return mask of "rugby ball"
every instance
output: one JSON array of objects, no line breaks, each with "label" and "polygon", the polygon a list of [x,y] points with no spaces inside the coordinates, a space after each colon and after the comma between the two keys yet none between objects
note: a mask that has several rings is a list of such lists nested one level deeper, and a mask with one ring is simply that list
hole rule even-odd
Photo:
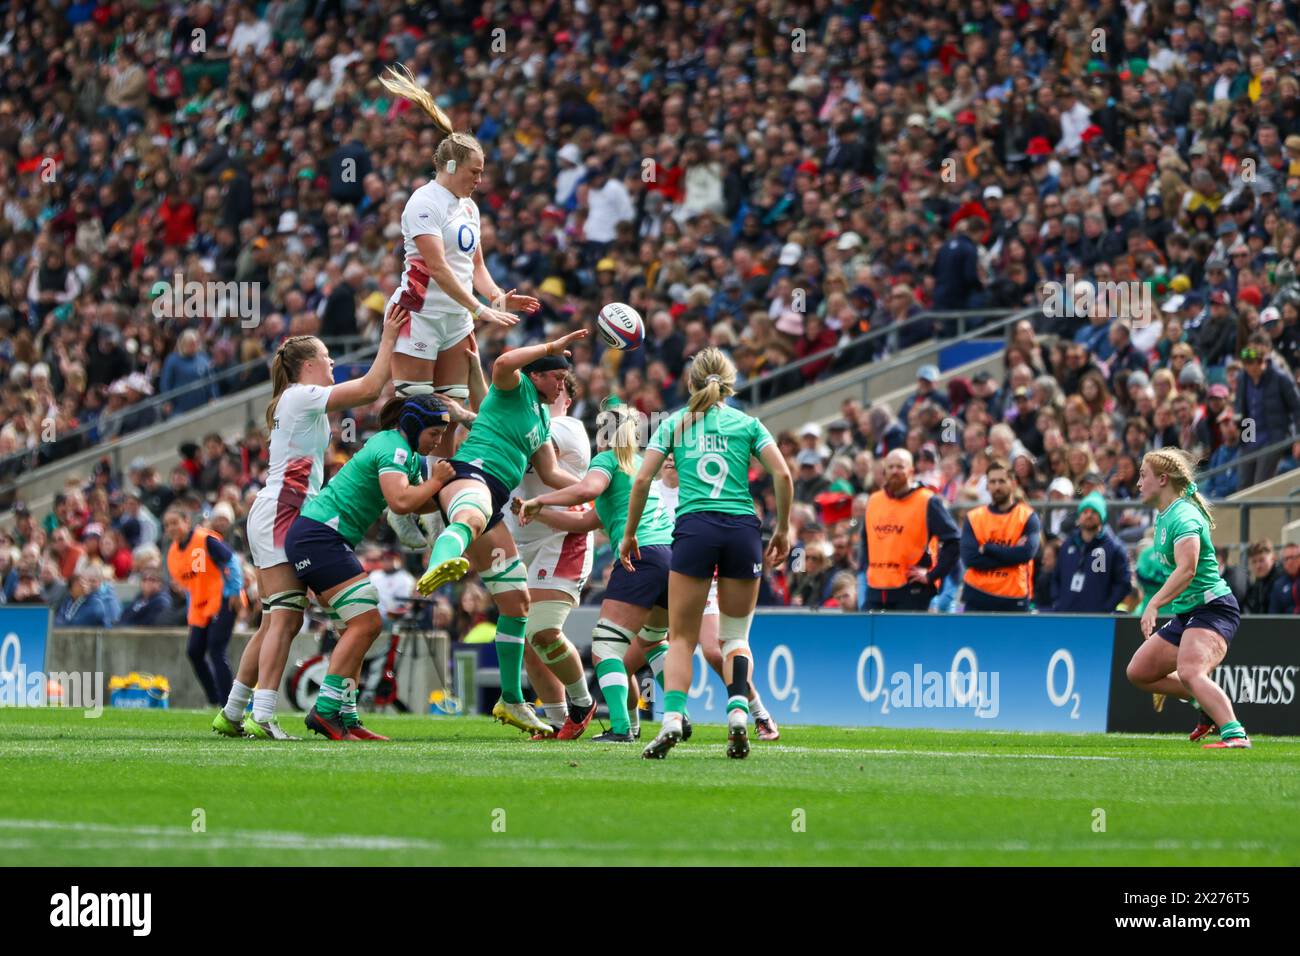
[{"label": "rugby ball", "polygon": [[644,326],[642,318],[637,311],[628,305],[621,303],[608,303],[600,310],[596,321],[597,331],[602,340],[610,347],[621,350],[629,350],[638,348],[644,340]]}]

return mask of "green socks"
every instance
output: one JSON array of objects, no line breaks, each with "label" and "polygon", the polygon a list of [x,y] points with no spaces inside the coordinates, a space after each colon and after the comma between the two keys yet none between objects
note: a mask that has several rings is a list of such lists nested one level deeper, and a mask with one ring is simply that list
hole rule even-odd
[{"label": "green socks", "polygon": [[459,522],[451,522],[435,541],[430,560],[430,568],[436,567],[447,560],[462,556],[473,539],[472,529],[466,524]]},{"label": "green socks", "polygon": [[685,715],[687,695],[686,691],[669,691],[665,693],[664,710],[665,716],[671,713],[675,713]]},{"label": "green socks", "polygon": [[1239,738],[1243,738],[1247,736],[1241,723],[1235,720],[1221,726],[1219,735],[1221,740],[1225,740]]},{"label": "green socks", "polygon": [[332,718],[338,715],[341,709],[344,698],[347,693],[344,677],[340,675],[326,674],[315,704],[316,712],[323,718]]},{"label": "green socks", "polygon": [[498,618],[495,645],[498,657],[502,698],[507,703],[517,704],[523,702],[522,683],[522,674],[524,655],[524,637],[526,618],[503,615]]},{"label": "green socks", "polygon": [[600,661],[595,668],[596,678],[609,709],[611,728],[615,733],[624,734],[630,733],[630,719],[628,713],[629,681],[627,673],[621,660],[612,658]]},{"label": "green socks", "polygon": [[350,729],[361,724],[357,707],[358,693],[356,689],[345,691],[340,710],[340,715],[343,725]]}]

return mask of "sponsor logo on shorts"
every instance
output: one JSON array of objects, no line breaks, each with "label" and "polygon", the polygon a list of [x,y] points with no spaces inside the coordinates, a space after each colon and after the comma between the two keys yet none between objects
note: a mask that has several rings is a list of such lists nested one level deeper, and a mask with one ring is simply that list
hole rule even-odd
[{"label": "sponsor logo on shorts", "polygon": [[753,573],[757,574],[761,574],[762,570],[762,563],[753,563]]},{"label": "sponsor logo on shorts", "polygon": [[308,558],[295,563],[295,570],[299,571],[303,570],[311,564],[310,558]]},{"label": "sponsor logo on shorts", "polygon": [[415,341],[411,343],[411,344],[414,349],[418,351],[425,351],[428,347],[426,342],[420,341]]}]

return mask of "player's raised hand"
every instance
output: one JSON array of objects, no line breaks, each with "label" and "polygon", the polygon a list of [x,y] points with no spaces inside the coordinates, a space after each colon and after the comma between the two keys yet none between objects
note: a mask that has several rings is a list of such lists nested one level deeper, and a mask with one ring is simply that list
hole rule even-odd
[{"label": "player's raised hand", "polygon": [[636,535],[624,535],[619,547],[619,558],[624,568],[630,572],[636,572],[633,563],[633,559],[640,561],[641,557]]},{"label": "player's raised hand", "polygon": [[519,317],[510,312],[490,307],[484,307],[475,317],[480,320],[486,321],[506,327],[511,327],[519,322]]},{"label": "player's raised hand", "polygon": [[547,344],[547,354],[562,354],[567,358],[572,356],[571,352],[568,348],[569,345],[589,335],[589,330],[585,329],[579,329]]},{"label": "player's raised hand", "polygon": [[517,289],[512,289],[507,292],[503,292],[493,303],[494,306],[509,311],[523,311],[530,314],[535,312],[539,309],[541,304],[539,300],[532,296],[517,294]]}]

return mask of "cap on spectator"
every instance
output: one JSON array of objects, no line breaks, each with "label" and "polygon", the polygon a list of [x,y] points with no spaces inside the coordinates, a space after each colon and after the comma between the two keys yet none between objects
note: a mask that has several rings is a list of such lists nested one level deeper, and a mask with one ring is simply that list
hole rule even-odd
[{"label": "cap on spectator", "polygon": [[834,432],[837,431],[846,431],[850,429],[850,426],[847,420],[843,419],[837,419],[828,424],[828,431]]},{"label": "cap on spectator", "polygon": [[1269,324],[1280,320],[1281,316],[1278,308],[1273,305],[1262,310],[1259,317],[1261,325]]},{"label": "cap on spectator", "polygon": [[1185,297],[1180,294],[1175,294],[1168,299],[1161,307],[1163,312],[1171,313],[1179,311],[1183,306],[1185,302]]},{"label": "cap on spectator", "polygon": [[1034,157],[1043,157],[1051,155],[1052,148],[1048,140],[1042,136],[1035,136],[1030,139],[1025,151],[1027,156]]},{"label": "cap on spectator", "polygon": [[30,514],[29,509],[25,502],[19,501],[14,503],[12,508],[13,512],[16,517]]},{"label": "cap on spectator", "polygon": [[17,383],[22,379],[26,379],[29,374],[29,367],[27,363],[19,361],[14,364],[11,368],[9,377],[12,382]]},{"label": "cap on spectator", "polygon": [[606,257],[598,261],[596,268],[596,272],[605,271],[617,271],[617,265],[614,259]]},{"label": "cap on spectator", "polygon": [[986,187],[983,192],[983,198],[987,200],[990,199],[999,199],[1003,198],[1003,192],[1000,186],[994,184]]},{"label": "cap on spectator", "polygon": [[800,437],[810,437],[820,438],[822,435],[822,430],[820,424],[811,422],[804,425],[800,431]]},{"label": "cap on spectator", "polygon": [[1104,478],[1098,471],[1089,471],[1082,476],[1080,480],[1080,485],[1095,484],[1104,484]]},{"label": "cap on spectator", "polygon": [[555,276],[551,276],[544,279],[539,288],[540,293],[561,297],[565,296],[565,287],[562,279]]},{"label": "cap on spectator", "polygon": [[840,236],[835,247],[840,251],[846,251],[858,248],[863,244],[861,238],[854,232],[846,232]]},{"label": "cap on spectator", "polygon": [[778,259],[779,266],[787,267],[795,265],[798,261],[802,254],[802,248],[799,243],[791,242],[787,242],[781,248]]},{"label": "cap on spectator", "polygon": [[1091,124],[1084,129],[1080,135],[1081,139],[1084,143],[1089,143],[1103,136],[1103,131],[1101,127],[1095,124]]},{"label": "cap on spectator", "polygon": [[955,117],[955,120],[958,125],[973,126],[977,124],[977,115],[971,110],[967,109],[958,112]]},{"label": "cap on spectator", "polygon": [[917,373],[918,380],[922,380],[932,384],[938,381],[940,374],[939,369],[934,364],[927,364],[920,367]]},{"label": "cap on spectator", "polygon": [[1238,420],[1238,416],[1235,411],[1231,406],[1228,406],[1216,417],[1215,422],[1220,423],[1230,421],[1236,422]]},{"label": "cap on spectator", "polygon": [[799,452],[795,459],[799,467],[814,467],[821,464],[821,457],[816,450],[806,449]]},{"label": "cap on spectator", "polygon": [[1062,219],[1062,228],[1081,228],[1081,220],[1079,216],[1075,214],[1066,214]]},{"label": "cap on spectator", "polygon": [[216,504],[212,510],[212,519],[224,518],[233,524],[235,517],[233,509],[228,502],[223,501]]},{"label": "cap on spectator", "polygon": [[1231,396],[1227,385],[1221,383],[1217,383],[1210,386],[1207,393],[1209,398],[1227,399]]},{"label": "cap on spectator", "polygon": [[[550,219],[559,222],[564,222],[567,217],[565,212],[561,209],[553,205],[547,205],[542,211],[541,215],[543,219]],[[662,195],[657,193],[654,195]]]},{"label": "cap on spectator", "polygon": [[1194,144],[1192,146],[1189,150],[1189,156],[1207,155],[1207,145],[1202,141]]},{"label": "cap on spectator", "polygon": [[980,384],[994,380],[994,376],[989,370],[985,369],[976,373],[972,378],[972,382],[975,384]]},{"label": "cap on spectator", "polygon": [[1027,386],[1022,385],[1014,389],[1013,394],[1013,398],[1018,399],[1025,398],[1029,398],[1033,395],[1031,389]]},{"label": "cap on spectator", "polygon": [[811,160],[805,160],[796,167],[796,172],[811,175],[816,175],[819,171],[818,164]]},{"label": "cap on spectator", "polygon": [[1170,283],[1171,290],[1176,293],[1185,293],[1189,291],[1191,287],[1191,281],[1189,277],[1183,274],[1179,274],[1174,276]]},{"label": "cap on spectator", "polygon": [[1219,224],[1215,232],[1219,236],[1234,234],[1237,230],[1235,222],[1229,219]]},{"label": "cap on spectator", "polygon": [[[269,244],[268,240],[262,236],[257,236],[251,243],[252,247],[256,249],[264,249],[268,248]],[[400,233],[400,224],[399,226],[399,235]]]},{"label": "cap on spectator", "polygon": [[1214,290],[1210,296],[1210,303],[1220,305],[1230,305],[1230,297],[1226,290]]},{"label": "cap on spectator", "polygon": [[381,292],[376,291],[369,294],[363,301],[362,305],[366,309],[380,314],[384,313],[386,309],[387,299]]},{"label": "cap on spectator", "polygon": [[82,540],[92,537],[102,537],[104,533],[104,529],[102,525],[96,522],[91,522],[86,525],[82,533]]},{"label": "cap on spectator", "polygon": [[924,116],[919,113],[914,113],[909,115],[906,121],[906,127],[925,128],[926,124]]},{"label": "cap on spectator", "polygon": [[918,457],[926,457],[937,462],[938,457],[937,448],[933,443],[927,442],[918,450]]},{"label": "cap on spectator", "polygon": [[1049,494],[1056,493],[1068,498],[1073,496],[1074,492],[1073,482],[1064,476],[1060,476],[1053,479],[1049,485],[1047,490]]},{"label": "cap on spectator", "polygon": [[1135,388],[1139,389],[1144,388],[1150,385],[1150,379],[1146,372],[1139,369],[1132,372],[1127,381],[1127,385],[1130,390]]},{"label": "cap on spectator", "polygon": [[1188,362],[1183,368],[1179,374],[1178,383],[1181,386],[1190,386],[1201,387],[1205,384],[1204,374],[1199,364],[1192,362]]},{"label": "cap on spectator", "polygon": [[153,394],[154,389],[147,376],[142,372],[136,371],[125,377],[124,381],[125,387],[129,390],[134,391],[142,395],[149,395]]},{"label": "cap on spectator", "polygon": [[804,323],[800,313],[788,310],[780,315],[775,324],[776,330],[786,335],[799,336],[803,334],[804,328]]},{"label": "cap on spectator", "polygon": [[1247,303],[1258,309],[1262,304],[1262,294],[1258,287],[1251,285],[1242,287],[1238,290],[1237,301],[1240,303]]},{"label": "cap on spectator", "polygon": [[278,222],[277,233],[281,234],[292,233],[296,231],[298,227],[298,215],[296,211],[292,210],[287,210],[282,212]]},{"label": "cap on spectator", "polygon": [[557,158],[562,161],[576,165],[581,164],[582,158],[581,151],[577,144],[570,142],[562,146],[557,152]]}]

